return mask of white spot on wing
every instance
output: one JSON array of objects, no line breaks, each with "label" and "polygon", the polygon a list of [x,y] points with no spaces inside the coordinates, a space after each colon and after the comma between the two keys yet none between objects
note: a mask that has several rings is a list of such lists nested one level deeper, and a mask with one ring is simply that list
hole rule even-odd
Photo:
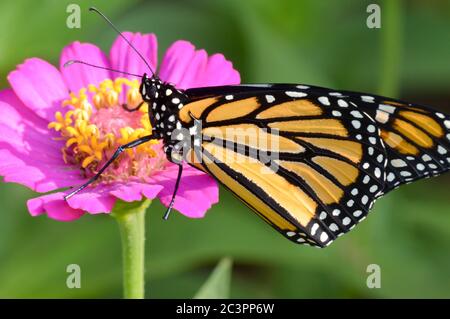
[{"label": "white spot on wing", "polygon": [[377,110],[376,113],[375,120],[380,123],[384,123],[388,122],[389,118],[389,114],[383,111]]},{"label": "white spot on wing", "polygon": [[371,178],[367,175],[366,175],[363,180],[364,185],[365,184],[369,183],[370,179]]},{"label": "white spot on wing", "polygon": [[322,96],[318,98],[318,101],[322,104],[328,106],[330,105],[330,101],[329,101],[328,97]]},{"label": "white spot on wing", "polygon": [[388,105],[384,104],[379,104],[379,109],[386,112],[393,114],[395,110],[395,107],[393,106]]},{"label": "white spot on wing", "polygon": [[364,195],[361,199],[361,203],[364,205],[366,205],[368,201],[368,199],[369,199],[367,195]]},{"label": "white spot on wing", "polygon": [[348,225],[350,224],[351,220],[349,217],[345,217],[342,221],[343,225],[347,226]]},{"label": "white spot on wing", "polygon": [[375,177],[380,178],[381,176],[381,171],[377,166],[374,171]]},{"label": "white spot on wing", "polygon": [[394,159],[390,161],[392,166],[397,168],[401,167],[405,167],[407,166],[406,162],[401,159]]},{"label": "white spot on wing", "polygon": [[275,101],[275,100],[274,96],[270,95],[265,95],[266,101],[269,103],[271,103]]},{"label": "white spot on wing", "polygon": [[406,177],[411,176],[411,173],[408,171],[402,171],[401,170],[400,175]]},{"label": "white spot on wing", "polygon": [[339,99],[338,101],[338,105],[341,107],[348,107],[348,103],[344,100],[343,99]]},{"label": "white spot on wing", "polygon": [[367,129],[368,132],[373,133],[376,131],[376,127],[375,126],[371,124],[371,125],[368,126]]},{"label": "white spot on wing", "polygon": [[363,212],[360,210],[356,210],[358,211],[353,212],[353,216],[356,217],[357,217],[361,216]]},{"label": "white spot on wing", "polygon": [[359,129],[361,126],[361,125],[360,121],[356,120],[354,120],[351,122],[353,126],[355,129]]},{"label": "white spot on wing", "polygon": [[363,118],[363,116],[359,111],[355,110],[350,113],[356,118]]},{"label": "white spot on wing", "polygon": [[374,103],[374,97],[365,95],[363,95],[362,97],[361,95],[361,100],[365,102],[372,103]]},{"label": "white spot on wing", "polygon": [[290,231],[285,234],[289,237],[290,237],[294,236],[296,233],[291,231]]},{"label": "white spot on wing", "polygon": [[387,178],[386,178],[388,182],[392,182],[395,178],[395,176],[391,171],[387,176]]},{"label": "white spot on wing", "polygon": [[425,169],[425,165],[424,165],[421,163],[420,163],[416,165],[416,167],[419,171],[423,171]]},{"label": "white spot on wing", "polygon": [[314,223],[311,229],[311,235],[315,235],[319,227],[320,226],[316,223]]},{"label": "white spot on wing", "polygon": [[320,236],[320,241],[323,242],[327,241],[328,239],[328,234],[326,232],[322,232]]},{"label": "white spot on wing", "polygon": [[333,116],[338,117],[342,116],[342,113],[336,110],[333,110],[332,113]]},{"label": "white spot on wing", "polygon": [[329,229],[334,232],[336,232],[338,230],[338,226],[334,223],[333,223],[329,225]]},{"label": "white spot on wing", "polygon": [[307,94],[303,92],[293,91],[286,91],[285,94],[291,97],[298,97],[298,98],[302,97],[306,97],[307,95]]}]

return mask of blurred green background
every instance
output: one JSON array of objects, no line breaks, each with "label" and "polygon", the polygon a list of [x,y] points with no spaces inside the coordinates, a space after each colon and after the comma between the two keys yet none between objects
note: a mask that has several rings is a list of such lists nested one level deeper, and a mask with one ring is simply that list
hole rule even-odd
[{"label": "blurred green background", "polygon": [[[98,17],[86,11],[92,4],[101,9],[123,30],[157,33],[161,55],[170,43],[178,39],[187,39],[210,53],[221,52],[231,59],[241,74],[242,82],[286,82],[307,83],[350,90],[389,94],[407,100],[429,105],[450,113],[450,1],[372,1],[256,0],[102,1],[0,1],[0,55],[1,87],[7,87],[6,74],[27,57],[38,56],[57,64],[62,47],[74,40],[94,42],[107,51],[116,36]],[[358,227],[325,250],[292,244],[274,231],[225,190],[221,190],[221,200],[202,220],[190,220],[179,214],[173,214],[168,222],[162,220],[163,206],[154,202],[147,213],[146,279],[147,298],[193,297],[221,257],[230,256],[234,263],[231,284],[231,297],[273,298],[333,298],[450,297],[450,222],[449,175],[404,186],[378,201],[371,216]],[[0,183],[1,214],[0,231],[0,297],[13,298],[49,297],[100,298],[121,297],[121,271],[120,240],[116,222],[109,216],[86,216],[75,222],[64,223],[51,220],[46,217],[32,218],[26,210],[25,201],[35,195],[22,186]],[[82,29],[68,29],[65,24],[68,3],[79,3],[82,10]],[[66,265],[80,264],[82,274],[81,289],[67,289],[66,284]],[[381,7],[382,29],[368,29],[366,7],[370,3],[379,3]],[[366,285],[368,264],[378,264],[381,268],[381,289],[369,289]]]}]

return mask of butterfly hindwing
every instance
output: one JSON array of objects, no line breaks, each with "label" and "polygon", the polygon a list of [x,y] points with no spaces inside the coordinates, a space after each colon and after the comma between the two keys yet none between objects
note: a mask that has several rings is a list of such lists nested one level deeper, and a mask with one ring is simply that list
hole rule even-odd
[{"label": "butterfly hindwing", "polygon": [[185,105],[179,112],[179,117],[186,127],[192,126],[194,121],[200,121],[202,126],[202,144],[187,157],[191,164],[212,174],[280,232],[295,242],[326,246],[341,234],[347,232],[365,217],[376,199],[385,187],[385,180],[387,155],[374,120],[351,103],[339,97],[317,94],[299,87],[279,88],[249,88],[239,91],[233,87],[225,87],[224,94],[215,95],[210,92],[189,90],[185,92],[192,95],[192,102]]}]

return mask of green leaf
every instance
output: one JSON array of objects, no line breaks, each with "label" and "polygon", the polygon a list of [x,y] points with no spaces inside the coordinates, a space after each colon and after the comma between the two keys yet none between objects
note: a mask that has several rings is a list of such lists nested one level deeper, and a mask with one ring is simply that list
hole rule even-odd
[{"label": "green leaf", "polygon": [[231,259],[226,257],[221,260],[215,268],[207,280],[202,286],[197,293],[194,298],[197,299],[214,299],[229,298],[230,282],[231,279],[232,261]]}]

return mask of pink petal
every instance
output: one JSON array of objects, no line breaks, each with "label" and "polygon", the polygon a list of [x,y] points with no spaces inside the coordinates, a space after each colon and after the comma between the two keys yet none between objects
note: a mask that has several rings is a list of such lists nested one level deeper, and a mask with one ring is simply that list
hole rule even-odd
[{"label": "pink petal", "polygon": [[62,100],[67,97],[67,89],[61,75],[57,69],[46,61],[36,58],[26,59],[23,64],[19,65],[16,70],[9,73],[8,80],[15,93],[24,104],[38,115],[43,118],[49,121],[54,119],[54,114],[61,106]]},{"label": "pink petal", "polygon": [[[88,188],[65,201],[63,196],[68,194],[70,190],[42,196],[28,201],[28,208],[32,216],[36,216],[46,213],[50,218],[62,221],[69,221],[80,218],[84,212],[94,214],[111,212],[117,199],[129,202],[142,200],[144,196],[147,198],[152,199],[158,196],[163,204],[167,206],[170,202],[177,173],[177,165],[170,165],[164,170],[151,177],[150,183],[135,182],[103,184]],[[186,165],[183,174],[174,208],[190,218],[202,218],[211,205],[218,202],[218,189],[214,179],[196,169]]]},{"label": "pink petal", "polygon": [[222,54],[215,54],[208,58],[207,53],[203,50],[195,50],[195,48],[190,42],[184,41],[175,41],[167,51],[162,61],[159,74],[161,79],[167,82],[175,84],[179,88],[183,89],[195,87],[225,85],[237,84],[240,83],[240,75],[233,67],[231,62],[225,59]]},{"label": "pink petal", "polygon": [[166,52],[160,67],[159,75],[162,80],[175,84],[180,88],[187,88],[182,86],[181,81],[188,66],[191,60],[195,54],[195,48],[190,42],[184,41],[175,41],[169,48]]},{"label": "pink petal", "polygon": [[109,193],[122,200],[127,202],[138,201],[142,200],[144,196],[149,199],[154,199],[163,188],[162,186],[153,184],[138,182],[128,182],[126,183],[118,183],[111,186]]},{"label": "pink petal", "polygon": [[[218,202],[218,186],[214,179],[208,175],[186,164],[183,169],[183,173],[176,199],[174,204],[174,208],[186,216],[192,218],[202,218],[210,207],[214,204]],[[163,204],[168,206],[171,200],[176,179],[178,167],[175,165],[170,165],[163,171],[152,176],[151,178],[157,184],[164,186],[158,196]]]},{"label": "pink petal", "polygon": [[0,118],[0,124],[8,125],[12,127],[19,126],[25,124],[34,127],[42,133],[43,131],[50,132],[47,128],[48,121],[43,119],[35,114],[34,112],[30,112],[22,102],[17,96],[12,89],[5,89],[0,91],[0,110],[2,115]]},{"label": "pink petal", "polygon": [[211,86],[230,85],[239,84],[241,80],[239,72],[233,68],[233,66],[231,62],[225,59],[225,57],[221,54],[215,54],[208,58],[208,62],[206,68],[202,74],[200,74],[196,80],[195,87]]},{"label": "pink petal", "polygon": [[47,128],[48,122],[39,117],[34,113],[29,111],[21,101],[17,97],[11,89],[7,89],[0,91],[0,108],[2,116],[0,118],[0,124],[3,128],[3,132],[0,136],[0,141],[19,147],[25,147],[25,142],[30,142],[40,144],[40,146],[47,148],[54,148],[58,153],[63,143],[54,141],[53,138],[57,136],[55,133]]},{"label": "pink petal", "polygon": [[[110,59],[112,68],[120,71],[124,71],[139,75],[146,73],[150,76],[151,72],[144,62],[125,40],[118,36],[117,38],[112,46],[110,53]],[[124,35],[141,54],[146,60],[154,71],[156,71],[157,61],[157,40],[155,34],[143,34],[139,33],[123,32]],[[132,79],[136,78],[116,73],[113,77],[128,77]]]},{"label": "pink petal", "polygon": [[106,213],[110,213],[117,199],[129,202],[142,200],[144,196],[147,198],[152,199],[156,197],[163,187],[159,185],[139,182],[127,182],[125,183],[118,182],[110,184],[102,184],[87,188],[67,200],[68,204],[71,208],[84,210],[91,214]]},{"label": "pink petal", "polygon": [[11,89],[0,91],[0,109],[2,113],[0,120],[0,175],[4,176],[4,181],[20,183],[38,192],[45,192],[80,183],[81,179],[78,170],[72,170],[64,163],[61,153],[62,142],[53,140],[54,135],[46,128],[46,122],[28,110],[17,97]]},{"label": "pink petal", "polygon": [[83,210],[71,208],[63,198],[64,194],[63,192],[53,193],[54,194],[45,195],[35,198],[31,199],[27,201],[27,206],[29,211],[32,216],[37,216],[46,213],[48,217],[56,220],[63,221],[70,221],[75,220],[79,218],[84,214]]},{"label": "pink petal", "polygon": [[73,43],[65,47],[62,51],[60,59],[60,69],[64,79],[70,90],[77,93],[82,87],[87,88],[89,84],[97,85],[102,81],[111,77],[111,75],[109,71],[85,65],[77,64],[73,64],[64,68],[65,63],[70,60],[80,60],[95,65],[103,67],[109,67],[109,64],[106,55],[95,45],[88,43],[73,42]]},{"label": "pink petal", "polygon": [[52,166],[44,167],[44,165],[36,165],[31,157],[26,158],[17,153],[7,149],[0,149],[0,156],[2,159],[0,167],[0,175],[4,176],[4,182],[12,182],[21,184],[30,188],[38,192],[46,192],[61,188],[80,184],[79,176],[75,172],[66,171],[64,167]]},{"label": "pink petal", "polygon": [[67,202],[70,207],[74,209],[79,209],[87,212],[92,214],[105,213],[110,213],[113,208],[116,201],[116,197],[109,193],[110,187],[107,185],[98,185],[93,187],[89,187],[68,199]]}]

